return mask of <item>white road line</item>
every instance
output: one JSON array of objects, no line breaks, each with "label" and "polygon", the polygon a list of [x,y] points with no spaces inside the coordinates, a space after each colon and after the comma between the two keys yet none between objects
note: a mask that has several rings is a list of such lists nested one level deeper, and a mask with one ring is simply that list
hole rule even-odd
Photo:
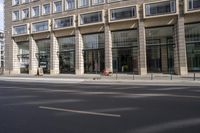
[{"label": "white road line", "polygon": [[116,117],[121,117],[121,115],[113,114],[101,113],[93,112],[83,111],[77,110],[65,109],[59,108],[49,107],[43,106],[39,106],[40,109],[52,110],[57,111],[69,112],[83,114],[92,115],[101,116]]}]

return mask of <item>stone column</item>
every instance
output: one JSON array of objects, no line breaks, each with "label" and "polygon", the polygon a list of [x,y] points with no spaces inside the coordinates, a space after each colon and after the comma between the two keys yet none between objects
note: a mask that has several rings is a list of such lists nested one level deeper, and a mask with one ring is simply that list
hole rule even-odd
[{"label": "stone column", "polygon": [[146,51],[146,43],[145,32],[145,28],[143,20],[138,20],[138,24],[139,40],[139,61],[138,65],[139,65],[138,71],[140,75],[146,75],[147,73],[147,66]]},{"label": "stone column", "polygon": [[35,41],[31,35],[29,38],[29,54],[30,52],[29,58],[30,62],[29,63],[29,74],[32,75],[36,75],[37,73],[38,64],[38,60],[36,56],[36,54],[38,51],[37,45]]},{"label": "stone column", "polygon": [[55,36],[55,35],[52,31],[50,39],[51,40],[50,49],[50,74],[52,75],[59,74],[59,52],[58,54],[59,50],[59,45],[56,37]]},{"label": "stone column", "polygon": [[82,36],[79,29],[77,28],[75,31],[75,73],[76,75],[80,75],[84,74],[84,69],[83,54],[83,43]]},{"label": "stone column", "polygon": [[175,58],[174,59],[175,69],[175,73],[181,75],[186,75],[188,74],[187,61],[186,44],[185,37],[185,33],[184,16],[183,7],[180,6],[180,13],[178,15],[177,20],[177,24],[175,24],[175,39],[176,45],[174,49]]},{"label": "stone column", "polygon": [[112,39],[111,32],[109,27],[110,26],[106,24],[105,27],[105,70],[108,72],[113,72],[112,61]]},{"label": "stone column", "polygon": [[13,38],[12,41],[10,42],[12,42],[9,48],[9,52],[8,50],[9,54],[10,61],[9,64],[8,68],[9,66],[9,70],[8,73],[5,74],[20,74],[20,64],[18,56],[17,58],[18,52],[18,48],[17,44]]}]

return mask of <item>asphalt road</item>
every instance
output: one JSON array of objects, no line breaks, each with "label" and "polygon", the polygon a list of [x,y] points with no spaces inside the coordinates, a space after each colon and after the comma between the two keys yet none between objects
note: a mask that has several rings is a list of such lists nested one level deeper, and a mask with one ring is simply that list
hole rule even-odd
[{"label": "asphalt road", "polygon": [[191,87],[183,86],[161,86],[153,85],[149,86],[141,85],[111,85],[64,84],[32,83],[21,83],[0,81],[0,133],[200,133],[200,87],[196,86]]}]

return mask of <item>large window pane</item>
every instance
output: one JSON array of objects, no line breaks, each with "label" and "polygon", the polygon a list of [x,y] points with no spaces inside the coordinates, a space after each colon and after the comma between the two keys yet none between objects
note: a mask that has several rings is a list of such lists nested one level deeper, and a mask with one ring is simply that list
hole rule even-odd
[{"label": "large window pane", "polygon": [[27,32],[27,25],[22,25],[18,26],[14,26],[13,29],[13,34],[15,35],[26,34]]},{"label": "large window pane", "polygon": [[38,59],[38,63],[39,67],[43,68],[44,73],[50,73],[50,39],[47,39],[43,40],[37,40],[36,42],[38,49],[37,57]]},{"label": "large window pane", "polygon": [[145,15],[147,16],[151,16],[160,15],[174,13],[176,12],[176,1],[174,0],[169,0],[169,1],[154,3],[150,4],[146,4],[145,7]]},{"label": "large window pane", "polygon": [[29,43],[27,42],[19,42],[21,43],[17,43],[18,47],[18,57],[20,64],[20,72],[23,73],[28,73],[29,69]]},{"label": "large window pane", "polygon": [[113,71],[116,72],[133,72],[137,73],[138,71],[137,67],[138,63],[138,41],[137,43],[138,37],[138,31],[136,30],[125,30],[123,31],[116,31],[112,32],[112,49],[113,67]]},{"label": "large window pane", "polygon": [[148,28],[146,30],[146,43],[147,61],[147,68],[148,72],[152,72],[167,73],[173,73],[174,69],[173,51],[174,43],[174,30],[173,26],[169,26],[171,27],[166,27]]},{"label": "large window pane", "polygon": [[86,14],[83,14],[79,17],[81,17],[80,20],[81,18],[80,22],[81,26],[82,24],[86,24],[95,23],[102,22],[102,12],[101,11],[99,12],[90,13]]},{"label": "large window pane", "polygon": [[136,7],[125,7],[127,8],[112,9],[110,14],[111,16],[111,21],[114,20],[126,19],[136,17]]},{"label": "large window pane", "polygon": [[93,34],[83,35],[83,41],[84,49],[83,47],[84,55],[84,67],[85,73],[93,73],[102,72],[104,70],[105,66],[105,61],[104,63],[105,57],[104,53],[105,54],[104,50],[105,44],[105,40],[104,33],[96,33],[98,34]]},{"label": "large window pane", "polygon": [[200,9],[200,0],[188,0],[188,10],[191,10]]},{"label": "large window pane", "polygon": [[75,71],[75,37],[73,36],[71,37],[66,37],[58,38],[59,50],[59,64],[60,72],[63,73],[74,73]]},{"label": "large window pane", "polygon": [[48,22],[49,21],[45,21],[43,22],[33,23],[32,26],[32,32],[34,32],[47,31],[48,29],[48,25],[49,27]]},{"label": "large window pane", "polygon": [[71,17],[68,17],[56,19],[55,19],[54,23],[55,21],[54,28],[60,28],[73,26],[73,16],[69,16]]},{"label": "large window pane", "polygon": [[193,71],[200,71],[200,23],[195,23],[197,24],[189,24],[185,25],[186,44],[187,48],[187,59],[188,69],[190,72]]}]

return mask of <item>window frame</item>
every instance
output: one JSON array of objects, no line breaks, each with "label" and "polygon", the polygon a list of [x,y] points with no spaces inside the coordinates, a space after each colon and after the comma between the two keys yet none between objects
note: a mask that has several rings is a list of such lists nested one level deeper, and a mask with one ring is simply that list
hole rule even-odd
[{"label": "window frame", "polygon": [[[28,35],[30,33],[29,30],[29,25],[30,27],[29,23],[24,23],[26,24],[22,24],[14,25],[12,27],[12,36],[14,37],[19,36]],[[27,28],[26,29],[26,33],[18,34],[14,34],[14,29],[15,27],[19,27],[20,26],[26,26]]]},{"label": "window frame", "polygon": [[[39,5],[35,5],[37,6],[32,6],[31,9],[31,16],[32,18],[41,16],[41,6]],[[38,16],[33,16],[33,8],[36,8],[34,7],[39,7],[39,12]]]},{"label": "window frame", "polygon": [[19,0],[19,3],[17,5],[15,0],[12,0],[12,6],[16,6],[21,4],[21,0]]},{"label": "window frame", "polygon": [[[32,34],[36,34],[40,33],[49,32],[51,30],[50,23],[50,19],[47,19],[45,20],[32,22],[31,25],[30,33]],[[41,22],[48,22],[48,29],[43,31],[37,31],[33,32],[33,24],[39,23],[43,23]]]},{"label": "window frame", "polygon": [[[75,17],[76,19],[75,15],[72,15],[68,16],[58,17],[53,19],[52,28],[55,32],[57,30],[68,29],[75,28]],[[55,20],[58,19],[67,18],[68,17],[72,17],[73,19],[72,23],[73,21],[72,26],[66,27],[55,28],[54,24],[55,26]]]},{"label": "window frame", "polygon": [[175,4],[176,4],[175,8],[176,8],[174,13],[170,13],[157,15],[147,16],[146,13],[146,5],[151,4],[153,4],[165,2],[169,1],[170,3],[170,0],[159,0],[161,1],[156,1],[145,3],[143,3],[143,14],[144,18],[154,18],[167,16],[171,16],[178,15],[179,9],[179,0],[175,0]]},{"label": "window frame", "polygon": [[[52,6],[50,2],[48,3],[46,3],[42,4],[42,9],[41,7],[42,12],[41,16],[42,14],[42,16],[49,15],[52,13]],[[44,13],[45,9],[44,11],[44,7],[45,5],[49,5],[50,7],[50,12],[47,14]]]},{"label": "window frame", "polygon": [[73,10],[77,9],[77,0],[74,0],[74,5],[75,3],[74,8],[75,9],[67,9],[67,0],[65,0],[64,5],[64,10],[67,11]]},{"label": "window frame", "polygon": [[200,8],[198,9],[190,9],[188,8],[189,4],[189,0],[184,0],[184,12],[185,14],[190,13],[200,12]]},{"label": "window frame", "polygon": [[[132,5],[128,6],[123,6],[114,8],[110,8],[108,11],[108,18],[109,16],[108,21],[109,23],[120,22],[134,20],[138,20],[139,19],[139,15],[137,14],[139,14],[138,9],[138,5]],[[130,7],[135,7],[135,17],[123,19],[115,20],[111,20],[111,10],[119,9],[128,8]]]},{"label": "window frame", "polygon": [[[53,13],[59,13],[63,12],[63,1],[61,0],[56,0],[52,2],[53,6]],[[56,10],[55,3],[57,2],[61,2],[61,11],[56,11],[55,8]]]},{"label": "window frame", "polygon": [[80,0],[76,0],[78,1],[78,8],[85,8],[90,7],[91,3],[91,0],[88,0],[88,6],[80,6]]},{"label": "window frame", "polygon": [[[22,20],[27,19],[29,19],[31,14],[30,11],[30,7],[25,8],[21,9],[21,18]],[[26,9],[28,9],[29,15],[28,17],[23,17],[24,11]]]},{"label": "window frame", "polygon": [[[97,10],[95,11],[89,12],[85,12],[78,15],[78,27],[81,27],[95,25],[104,24],[105,22],[105,11],[103,10]],[[100,22],[91,23],[85,24],[81,24],[81,15],[89,14],[93,13],[97,13],[95,12],[101,12],[102,14],[102,21]]]},{"label": "window frame", "polygon": [[[21,20],[21,14],[20,10],[15,10],[13,11],[12,12],[12,21],[17,21]],[[19,13],[19,19],[13,19],[14,15],[14,11],[15,12],[18,11]]]}]

